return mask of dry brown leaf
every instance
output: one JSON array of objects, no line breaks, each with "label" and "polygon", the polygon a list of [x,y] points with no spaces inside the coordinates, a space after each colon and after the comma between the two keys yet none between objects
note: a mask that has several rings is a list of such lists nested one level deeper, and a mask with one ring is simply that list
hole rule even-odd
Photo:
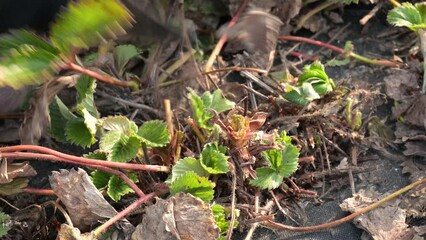
[{"label": "dry brown leaf", "polygon": [[49,106],[57,94],[63,89],[67,87],[71,87],[75,85],[80,75],[76,74],[75,75],[67,76],[60,77],[52,81],[45,83],[42,88],[38,89],[34,94],[30,101],[30,105],[29,109],[25,112],[25,117],[20,130],[21,144],[30,144],[37,145],[39,140],[46,129],[50,124]]},{"label": "dry brown leaf", "polygon": [[91,232],[89,233],[81,234],[80,230],[76,228],[70,226],[66,224],[61,224],[61,227],[58,233],[56,240],[96,240],[98,239],[95,234]]},{"label": "dry brown leaf", "polygon": [[384,78],[385,86],[385,91],[388,96],[393,99],[399,101],[405,100],[407,96],[411,95],[411,92],[417,89],[418,91],[419,87],[417,80],[419,75],[414,72],[402,69],[398,69],[393,71],[392,73]]},{"label": "dry brown leaf", "polygon": [[[222,51],[226,53],[237,53],[244,50],[251,56],[249,57],[244,56],[243,61],[248,63],[246,67],[257,67],[259,66],[267,71],[272,67],[273,60],[275,55],[275,51],[280,30],[283,23],[278,17],[262,10],[249,10],[248,12],[241,16],[237,23],[232,28],[228,29],[223,28],[218,31],[219,35],[227,34],[228,38],[228,43]],[[234,65],[239,65],[237,61]]]},{"label": "dry brown leaf", "polygon": [[426,129],[426,94],[423,94],[419,96],[416,96],[416,98],[412,105],[408,108],[405,114],[405,118],[406,122],[415,126],[420,127]]},{"label": "dry brown leaf", "polygon": [[[50,183],[53,190],[58,197],[66,207],[68,211],[73,224],[82,231],[87,231],[99,222],[117,215],[117,211],[106,201],[102,195],[96,188],[90,179],[88,175],[83,169],[79,168],[78,170],[72,169],[70,171],[61,169],[60,172],[54,171],[49,178]],[[124,229],[124,235],[129,234],[135,229],[127,220],[124,219],[119,222],[119,229]]]},{"label": "dry brown leaf", "polygon": [[189,239],[200,240],[217,239],[219,236],[219,228],[217,227],[209,205],[201,200],[189,194],[180,193],[166,200],[160,200],[154,205],[147,208],[143,221],[137,227],[131,238],[133,239],[160,240],[172,239],[191,240]]},{"label": "dry brown leaf", "polygon": [[413,155],[417,156],[421,156],[425,158],[426,158],[426,141],[408,141],[410,142],[406,142],[404,146],[405,146],[406,150],[404,151],[403,152],[404,155],[409,156],[413,156]]},{"label": "dry brown leaf", "polygon": [[0,165],[0,184],[12,182],[14,178],[19,177],[29,177],[34,176],[38,173],[30,166],[28,161],[20,163],[10,163],[5,159],[0,159],[1,164]]},{"label": "dry brown leaf", "polygon": [[4,87],[0,87],[0,113],[6,113],[15,111],[19,109],[22,105],[26,99],[28,94],[31,90],[31,86],[24,87],[20,89],[15,89],[11,87],[6,86]]},{"label": "dry brown leaf", "polygon": [[[356,226],[366,231],[376,240],[405,239],[408,234],[410,234],[410,230],[405,222],[406,216],[406,211],[399,207],[400,200],[396,199],[386,203],[383,205],[369,212],[355,218],[354,222]],[[373,190],[361,190],[352,197],[344,200],[340,207],[345,211],[355,212],[375,202],[383,196]]]}]

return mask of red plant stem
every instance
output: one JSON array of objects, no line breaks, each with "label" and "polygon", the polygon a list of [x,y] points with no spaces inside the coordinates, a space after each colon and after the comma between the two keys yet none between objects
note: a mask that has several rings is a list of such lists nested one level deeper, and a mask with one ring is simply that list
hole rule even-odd
[{"label": "red plant stem", "polygon": [[[210,71],[214,61],[219,54],[222,48],[227,40],[227,33],[225,32],[221,37],[216,45],[209,58],[205,66],[205,71],[208,72]],[[227,29],[229,29],[234,26],[237,22],[239,18],[239,17],[248,4],[249,0],[244,0],[241,4],[234,16],[231,20],[227,27]]]},{"label": "red plant stem", "polygon": [[38,189],[30,188],[26,187],[28,188],[23,188],[22,191],[28,193],[41,195],[56,196],[56,195],[53,190],[49,189]]},{"label": "red plant stem", "polygon": [[107,221],[104,223],[94,231],[95,235],[99,235],[100,234],[106,230],[116,222],[123,218],[137,207],[143,203],[151,199],[157,195],[156,191],[152,193],[148,194],[143,197],[140,198],[136,201],[120,212],[115,216],[111,218]]},{"label": "red plant stem", "polygon": [[67,163],[83,165],[87,167],[91,167],[97,169],[116,175],[119,177],[131,187],[135,192],[135,193],[141,197],[145,196],[145,195],[139,187],[129,178],[122,172],[102,165],[96,164],[91,164],[77,163],[74,161],[64,158],[62,158],[55,156],[47,154],[32,153],[20,152],[12,152],[10,153],[0,153],[0,156],[3,157],[11,159],[13,158],[30,159],[44,159],[54,161],[65,162]]},{"label": "red plant stem", "polygon": [[118,80],[111,77],[91,70],[80,66],[72,62],[67,62],[63,67],[63,69],[67,69],[76,71],[94,78],[99,80],[113,85],[125,87],[130,86],[128,82]]},{"label": "red plant stem", "polygon": [[62,158],[67,159],[76,163],[76,164],[89,165],[89,164],[94,165],[98,165],[115,168],[137,170],[146,171],[169,172],[169,167],[156,165],[150,165],[138,164],[126,163],[114,162],[102,160],[98,160],[75,156],[66,154],[47,148],[39,146],[33,145],[18,145],[14,146],[0,147],[0,157],[4,155],[4,152],[8,152],[31,151],[36,151],[56,156]]},{"label": "red plant stem", "polygon": [[393,67],[401,67],[401,65],[397,63],[388,60],[384,60],[370,59],[368,58],[355,53],[352,51],[344,51],[346,50],[320,41],[319,41],[303,37],[295,36],[279,36],[278,39],[281,40],[293,41],[304,42],[323,47],[330,49],[339,53],[355,59],[366,63],[384,66]]},{"label": "red plant stem", "polygon": [[318,60],[318,57],[311,56],[307,54],[296,52],[293,51],[289,53],[291,55],[298,58],[310,60],[308,61],[314,61]]},{"label": "red plant stem", "polygon": [[279,36],[278,39],[281,40],[291,41],[304,42],[323,47],[330,49],[339,53],[344,54],[346,53],[344,49],[337,47],[333,45],[329,44],[319,41],[308,38],[296,36]]}]

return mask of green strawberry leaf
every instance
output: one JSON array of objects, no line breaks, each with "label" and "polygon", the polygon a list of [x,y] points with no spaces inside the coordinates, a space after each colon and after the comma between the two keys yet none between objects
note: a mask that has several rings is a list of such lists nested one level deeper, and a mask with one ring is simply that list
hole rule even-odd
[{"label": "green strawberry leaf", "polygon": [[214,191],[213,189],[215,185],[205,177],[201,177],[194,173],[195,172],[190,171],[181,176],[174,181],[173,182],[170,187],[171,194],[172,196],[180,192],[189,193],[194,196],[199,198],[206,202],[208,202],[213,199]]}]

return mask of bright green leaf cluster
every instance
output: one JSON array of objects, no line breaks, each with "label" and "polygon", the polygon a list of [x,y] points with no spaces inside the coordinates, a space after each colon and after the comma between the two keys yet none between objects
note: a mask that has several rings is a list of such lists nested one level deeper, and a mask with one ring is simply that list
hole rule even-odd
[{"label": "bright green leaf cluster", "polygon": [[263,189],[267,189],[271,190],[280,186],[283,180],[283,178],[288,177],[292,174],[297,170],[298,164],[299,149],[291,144],[291,140],[283,131],[281,136],[276,138],[276,142],[280,145],[282,145],[282,149],[278,149],[268,150],[263,152],[263,156],[270,166],[266,167],[261,167],[256,169],[256,174],[257,178],[250,181],[250,184],[259,187]]},{"label": "bright green leaf cluster", "polygon": [[205,129],[212,130],[214,126],[207,121],[211,120],[214,116],[212,110],[219,114],[223,112],[231,109],[234,107],[235,103],[226,99],[222,97],[222,92],[219,88],[213,92],[213,94],[209,92],[205,92],[201,97],[196,94],[192,89],[189,89],[189,98],[191,103],[194,116],[197,124],[200,128]]},{"label": "bright green leaf cluster", "polygon": [[333,81],[325,72],[324,66],[318,61],[304,67],[304,72],[300,75],[298,79],[297,86],[289,86],[289,92],[284,95],[284,97],[291,102],[295,103],[299,105],[305,105],[314,99],[318,99],[322,96],[332,91],[335,86]]},{"label": "bright green leaf cluster", "polygon": [[116,0],[104,0],[100,1],[96,0],[81,0],[77,3],[71,2],[66,11],[59,15],[59,18],[52,27],[51,30],[50,38],[56,48],[66,55],[78,49],[85,48],[96,44],[105,37],[108,38],[114,38],[117,33],[123,33],[125,28],[131,26],[130,22],[132,18],[129,12]]},{"label": "bright green leaf cluster", "polygon": [[402,6],[397,7],[390,11],[387,17],[387,20],[389,23],[399,27],[407,27],[413,31],[417,31],[417,30],[426,28],[426,5],[423,3],[419,3],[414,5],[408,2],[405,2],[400,5]]},{"label": "bright green leaf cluster", "polygon": [[44,40],[32,33],[24,30],[15,30],[17,31],[12,31],[10,35],[6,35],[0,38],[0,86],[10,86],[14,88],[20,88],[26,85],[43,82],[50,79],[60,69],[58,65],[61,61],[58,54],[58,51]]},{"label": "bright green leaf cluster", "polygon": [[[205,178],[210,182],[207,178],[210,174],[220,174],[225,173],[229,171],[227,162],[228,156],[225,155],[226,151],[226,148],[215,143],[209,143],[204,146],[203,150],[200,155],[200,159],[189,157],[179,160],[172,170],[172,174],[166,182],[170,187],[172,189],[176,189],[175,193],[180,192],[177,190],[183,188],[178,184],[182,184],[182,181],[186,182],[188,180],[181,180],[179,183],[178,180],[184,177],[190,172],[196,176]],[[194,194],[192,195],[199,197],[197,192],[194,191],[189,193]],[[190,177],[186,177],[183,179],[193,178],[192,175]],[[175,186],[177,183],[179,186]]]},{"label": "bright green leaf cluster", "polygon": [[[97,123],[107,132],[100,137],[99,150],[86,157],[104,160],[120,162],[126,162],[134,158],[137,154],[143,142],[146,143],[147,147],[162,147],[167,145],[170,140],[166,125],[164,122],[156,120],[146,122],[138,129],[137,124],[123,116],[114,116],[101,119],[98,119]],[[133,191],[128,185],[115,175],[113,175],[99,171],[94,171],[92,174],[92,180],[97,188],[106,188],[108,194],[113,200],[117,201],[124,195]],[[132,181],[137,182],[136,175],[128,174]]]},{"label": "bright green leaf cluster", "polygon": [[81,0],[77,3],[71,2],[67,11],[60,14],[59,19],[52,27],[50,34],[50,41],[44,39],[28,31],[22,30],[12,31],[11,34],[0,37],[0,86],[10,86],[14,88],[20,88],[26,85],[37,84],[43,83],[49,80],[63,68],[64,59],[72,58],[74,53],[79,49],[97,44],[104,37],[115,37],[116,34],[123,33],[125,27],[131,26],[130,22],[132,18],[125,8],[116,0],[105,0],[101,1],[93,0]]},{"label": "bright green leaf cluster", "polygon": [[[227,234],[227,232],[229,228],[230,222],[226,219],[229,219],[231,214],[230,215],[230,211],[226,209],[222,206],[218,204],[213,204],[211,207],[212,212],[215,219],[215,221],[220,230],[220,234],[223,235]],[[233,226],[234,230],[238,225],[238,221],[236,219]],[[238,214],[239,212],[235,213]]]},{"label": "bright green leaf cluster", "polygon": [[133,45],[120,45],[116,47],[115,47],[113,52],[115,68],[119,71],[119,75],[121,76],[123,75],[127,65],[131,59],[135,58],[135,57],[139,56],[139,55],[141,51]]},{"label": "bright green leaf cluster", "polygon": [[228,167],[228,163],[227,161],[228,157],[225,155],[226,149],[225,147],[221,146],[220,147],[215,143],[210,143],[205,145],[200,157],[200,163],[207,172],[211,174],[220,174],[225,173],[229,171]]},{"label": "bright green leaf cluster", "polygon": [[11,224],[9,224],[10,218],[10,216],[2,212],[0,212],[0,237],[1,237],[5,236],[10,229]]},{"label": "bright green leaf cluster", "polygon": [[[92,181],[97,188],[100,189],[106,188],[108,196],[112,198],[111,199],[115,201],[120,201],[121,197],[129,193],[134,193],[133,189],[117,176],[109,173],[98,170],[94,170],[91,174]],[[137,183],[138,179],[136,174],[127,174],[127,175],[133,182]]]},{"label": "bright green leaf cluster", "polygon": [[99,114],[94,104],[94,100],[93,93],[96,87],[96,81],[92,78],[82,74],[76,85],[77,93],[77,105],[75,111],[71,111],[57,96],[55,100],[50,106],[51,127],[50,130],[51,135],[57,140],[63,142],[69,142],[84,147],[88,147],[96,142],[97,124]]},{"label": "bright green leaf cluster", "polygon": [[194,196],[199,198],[207,202],[213,199],[214,192],[213,188],[216,187],[214,183],[208,180],[208,178],[199,176],[192,171],[190,171],[179,177],[172,183],[170,187],[171,195],[174,195],[181,192],[185,193],[189,193]]},{"label": "bright green leaf cluster", "polygon": [[140,138],[143,142],[145,142],[148,147],[162,147],[166,146],[169,142],[170,141],[170,137],[168,132],[166,123],[162,121],[158,120],[151,120],[153,121],[148,121],[143,124],[139,129],[137,133]]}]

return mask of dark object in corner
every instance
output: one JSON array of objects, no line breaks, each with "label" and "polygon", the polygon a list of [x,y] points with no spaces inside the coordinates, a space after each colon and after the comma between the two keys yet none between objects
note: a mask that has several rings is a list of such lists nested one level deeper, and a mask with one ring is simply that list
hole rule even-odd
[{"label": "dark object in corner", "polygon": [[63,6],[67,4],[68,0],[0,0],[0,33],[3,33],[11,29],[28,28],[41,32],[45,32],[48,31],[50,23],[55,17],[59,11],[62,5]]}]

